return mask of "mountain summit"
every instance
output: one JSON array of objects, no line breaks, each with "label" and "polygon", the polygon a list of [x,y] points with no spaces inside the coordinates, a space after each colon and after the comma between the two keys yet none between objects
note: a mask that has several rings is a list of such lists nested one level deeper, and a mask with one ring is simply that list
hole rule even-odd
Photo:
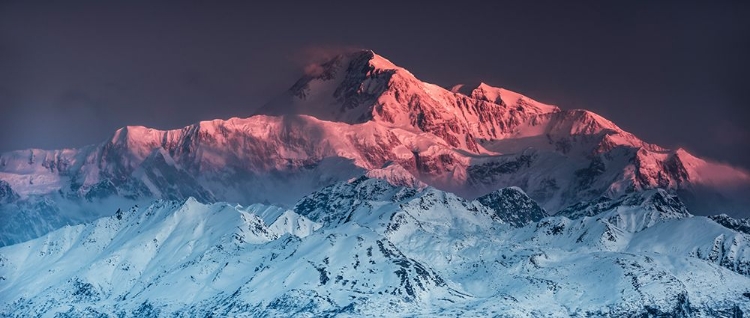
[{"label": "mountain summit", "polygon": [[289,90],[259,109],[258,114],[262,114],[275,116],[282,115],[309,115],[322,120],[342,122],[351,124],[362,123],[372,119],[372,109],[380,95],[387,91],[396,73],[403,73],[408,71],[396,66],[386,59],[370,51],[359,51],[340,55],[315,67],[315,71],[308,72],[293,85]]},{"label": "mountain summit", "polygon": [[[712,204],[720,202],[720,208],[739,212],[738,207],[723,202],[749,189],[750,177],[743,171],[697,158],[682,149],[670,150],[645,142],[599,115],[585,110],[563,110],[556,106],[541,103],[519,93],[482,83],[472,86],[457,85],[450,90],[420,81],[409,71],[368,50],[341,55],[321,65],[318,73],[305,75],[291,89],[260,109],[259,113],[268,115],[299,114],[309,115],[322,120],[352,124],[374,122],[384,126],[427,133],[438,137],[453,149],[440,159],[417,167],[422,151],[418,148],[410,162],[398,162],[409,171],[430,184],[471,197],[505,186],[520,186],[549,209],[554,210],[582,199],[591,199],[593,194],[605,194],[616,197],[630,191],[639,191],[658,187],[682,191],[695,209],[708,212],[704,197],[711,197]],[[435,180],[434,170],[449,170],[451,180],[446,182],[444,176]],[[529,171],[519,178],[511,170],[523,170],[525,162]],[[552,192],[555,187],[568,188],[566,193],[559,196]],[[535,172],[539,173],[535,181],[528,178]],[[558,164],[540,163],[559,159]],[[454,156],[458,150],[463,156]]]},{"label": "mountain summit", "polygon": [[434,134],[444,139],[449,145],[476,153],[484,152],[476,143],[477,138],[491,139],[501,137],[522,122],[535,115],[561,111],[557,107],[543,104],[514,92],[481,84],[469,96],[452,92],[433,84],[422,82],[407,70],[368,50],[340,55],[321,65],[318,72],[304,76],[288,91],[261,108],[258,113],[267,115],[300,114],[312,116],[322,120],[356,124],[372,121],[394,127],[407,127]]},{"label": "mountain summit", "polygon": [[[133,126],[120,129],[101,143],[77,149],[53,150],[28,149],[0,154],[0,178],[4,194],[0,224],[13,229],[19,224],[47,224],[27,235],[32,237],[59,226],[91,218],[89,212],[51,222],[47,217],[67,201],[77,206],[90,205],[90,211],[100,211],[96,203],[114,198],[137,201],[194,197],[203,202],[225,201],[243,203],[266,202],[289,206],[307,194],[331,184],[364,175],[379,177],[398,185],[432,186],[471,199],[508,187],[518,187],[550,214],[573,204],[606,196],[611,198],[658,187],[679,193],[694,214],[748,215],[750,175],[738,169],[698,158],[681,149],[669,150],[644,141],[601,116],[586,110],[567,110],[539,102],[521,94],[482,83],[468,89],[448,89],[418,80],[411,72],[368,50],[340,55],[316,67],[250,117],[207,121],[168,131]],[[38,213],[40,205],[48,212]]]}]

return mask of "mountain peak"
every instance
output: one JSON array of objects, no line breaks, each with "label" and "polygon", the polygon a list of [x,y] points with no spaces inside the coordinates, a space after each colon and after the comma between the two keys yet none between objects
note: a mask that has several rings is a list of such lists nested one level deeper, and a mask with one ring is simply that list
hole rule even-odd
[{"label": "mountain peak", "polygon": [[321,120],[357,124],[373,121],[386,126],[420,130],[442,138],[452,147],[475,153],[483,152],[476,143],[476,139],[491,139],[511,133],[513,129],[529,118],[541,114],[559,112],[559,108],[538,102],[515,92],[480,83],[468,95],[460,94],[450,91],[439,86],[421,81],[408,71],[370,50],[362,50],[339,55],[320,65],[309,67],[304,76],[288,91],[261,108],[257,114],[275,115],[308,115]]},{"label": "mountain peak", "polygon": [[[475,198],[499,188],[517,185],[551,212],[571,204],[603,195],[614,198],[634,190],[640,191],[657,187],[694,192],[699,203],[707,196],[698,192],[717,193],[717,201],[746,197],[750,176],[731,167],[704,161],[680,149],[672,151],[648,144],[601,116],[585,110],[561,110],[509,90],[484,83],[457,86],[452,90],[421,81],[405,70],[369,49],[345,53],[309,69],[292,88],[265,108],[266,114],[291,116],[254,116],[242,119],[203,121],[183,128],[164,131],[137,126],[125,127],[100,144],[76,150],[45,151],[31,150],[0,154],[0,177],[23,199],[36,194],[70,194],[71,198],[102,198],[107,195],[128,193],[129,197],[183,198],[188,195],[243,203],[268,201],[287,205],[322,186],[363,174],[404,186],[423,188],[427,185]],[[714,202],[703,213],[716,210]]]},{"label": "mountain peak", "polygon": [[307,77],[316,78],[328,78],[333,77],[329,73],[346,72],[365,68],[375,70],[397,70],[402,69],[394,64],[383,56],[377,54],[371,50],[357,50],[339,54],[328,60],[318,63],[309,64],[305,69],[303,80]]},{"label": "mountain peak", "polygon": [[358,55],[368,59],[370,65],[377,69],[402,69],[397,66],[390,61],[384,57],[375,53],[374,51],[370,50],[364,50],[356,53]]},{"label": "mountain peak", "polygon": [[484,82],[472,84],[458,84],[452,87],[450,91],[456,94],[464,95],[470,98],[514,108],[521,111],[531,111],[537,113],[547,113],[558,112],[561,110],[556,106],[542,103],[516,92],[503,88],[492,86]]},{"label": "mountain peak", "polygon": [[472,98],[507,106],[514,106],[519,109],[529,108],[539,113],[547,113],[558,112],[561,110],[556,106],[542,103],[516,92],[507,89],[491,86],[481,81],[471,92],[468,96]]},{"label": "mountain peak", "polygon": [[309,115],[322,120],[350,123],[361,123],[372,119],[372,109],[378,98],[388,89],[391,79],[397,72],[412,75],[385,58],[368,49],[341,54],[323,63],[308,65],[305,69],[304,75],[286,92],[262,107],[255,113],[275,116],[282,115]]}]

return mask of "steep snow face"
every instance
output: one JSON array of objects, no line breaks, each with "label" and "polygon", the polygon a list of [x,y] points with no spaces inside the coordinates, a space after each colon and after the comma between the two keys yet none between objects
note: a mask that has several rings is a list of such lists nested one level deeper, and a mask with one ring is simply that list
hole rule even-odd
[{"label": "steep snow face", "polygon": [[468,96],[475,99],[487,101],[495,104],[504,105],[515,106],[517,110],[524,110],[524,108],[531,108],[530,112],[538,114],[558,112],[561,110],[556,106],[550,105],[539,102],[515,92],[502,88],[493,87],[484,83],[480,83],[477,87],[472,90]]},{"label": "steep snow face", "polygon": [[[219,120],[204,122],[178,130],[164,131],[129,127],[118,130],[112,140],[78,152],[66,153],[68,157],[59,157],[57,152],[34,151],[35,156],[54,156],[66,164],[50,166],[49,160],[33,161],[25,157],[22,164],[18,159],[22,152],[14,152],[1,156],[0,161],[12,163],[3,166],[3,177],[7,176],[7,192],[22,188],[21,196],[62,191],[65,195],[95,198],[116,195],[135,198],[152,196],[169,199],[182,199],[191,196],[207,203],[219,198],[230,201],[249,202],[268,200],[275,202],[288,203],[313,190],[333,182],[359,175],[365,170],[384,169],[396,178],[405,180],[409,178],[404,169],[415,169],[415,151],[423,156],[423,169],[432,169],[431,164],[424,161],[437,157],[445,157],[450,166],[442,165],[434,169],[448,169],[462,161],[445,142],[433,135],[413,130],[391,129],[371,122],[355,125],[327,122],[306,116],[292,116],[278,117],[255,116],[247,119]],[[40,174],[54,182],[38,184]],[[255,184],[258,179],[265,181],[262,188]],[[236,193],[245,187],[249,187],[243,192]]]},{"label": "steep snow face", "polygon": [[465,149],[477,153],[482,151],[474,140],[478,138],[496,138],[505,134],[531,116],[542,113],[559,111],[558,107],[542,104],[516,93],[483,85],[479,87],[477,93],[470,96],[454,93],[432,84],[422,82],[409,72],[371,51],[360,51],[339,56],[321,66],[319,72],[304,76],[286,93],[260,109],[259,113],[275,115],[284,114],[306,114],[324,120],[354,124],[372,120],[396,127],[408,127],[435,134],[453,147]]},{"label": "steep snow face", "polygon": [[251,312],[275,315],[286,315],[297,311],[321,314],[365,311],[375,313],[385,309],[396,312],[425,311],[468,297],[453,289],[430,267],[406,256],[388,240],[369,229],[353,223],[323,230],[321,225],[291,211],[269,206],[257,205],[242,207],[219,203],[206,206],[190,198],[187,202],[161,201],[144,208],[121,211],[90,224],[64,228],[39,239],[0,249],[0,275],[4,282],[0,290],[1,311],[14,315],[53,315],[60,313],[79,315],[88,310],[110,314],[123,313],[142,316],[177,313],[234,315]]},{"label": "steep snow face", "polygon": [[[748,236],[722,226],[709,219],[683,213],[681,203],[662,191],[629,195],[601,212],[568,213],[577,217],[553,216],[517,228],[503,221],[505,212],[430,187],[420,190],[393,186],[383,180],[359,178],[324,188],[300,201],[293,210],[258,204],[245,207],[223,203],[206,205],[191,199],[184,201],[157,201],[145,207],[127,209],[85,225],[66,227],[34,240],[0,248],[0,311],[11,316],[99,315],[150,316],[187,315],[255,316],[298,315],[405,315],[536,316],[605,315],[628,316],[650,315],[693,316],[738,315],[750,309],[746,294],[750,285]],[[492,202],[497,206],[523,206],[528,202],[520,190],[511,188]]]},{"label": "steep snow face", "polygon": [[[57,157],[65,165],[50,165],[48,160],[9,161],[24,169],[3,172],[3,176],[10,176],[4,187],[8,202],[0,219],[8,220],[11,228],[22,228],[21,224],[75,224],[101,216],[97,213],[52,223],[42,220],[46,212],[12,208],[12,201],[36,201],[45,196],[58,197],[63,201],[85,205],[114,198],[124,198],[135,202],[152,198],[161,198],[177,200],[193,197],[202,202],[226,201],[243,203],[270,202],[291,205],[300,197],[335,182],[366,174],[383,178],[397,184],[420,187],[426,186],[416,176],[419,170],[433,171],[462,170],[469,162],[436,136],[416,130],[394,129],[371,122],[355,125],[326,122],[307,116],[291,116],[277,117],[255,116],[251,118],[204,122],[178,130],[161,131],[129,127],[119,130],[112,139],[99,145]],[[55,182],[34,184],[40,175]],[[0,161],[19,156],[21,151],[0,157]],[[17,196],[14,188],[33,189]],[[58,152],[35,152],[35,155],[49,156]],[[11,243],[18,241],[7,239],[3,233],[0,240]],[[435,179],[442,182],[450,182],[449,178]],[[28,236],[16,235],[19,240]]]}]

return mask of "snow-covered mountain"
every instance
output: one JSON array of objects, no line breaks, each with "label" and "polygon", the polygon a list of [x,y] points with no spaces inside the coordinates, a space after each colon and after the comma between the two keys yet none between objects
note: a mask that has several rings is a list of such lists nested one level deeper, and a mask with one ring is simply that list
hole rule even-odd
[{"label": "snow-covered mountain", "polygon": [[[434,151],[442,144],[408,143],[413,155],[396,158],[384,158],[400,165],[425,183],[472,198],[506,186],[518,186],[553,212],[565,206],[604,195],[616,198],[626,192],[657,188],[683,190],[698,209],[708,194],[701,191],[724,197],[743,197],[750,193],[750,177],[747,172],[696,158],[682,149],[670,150],[645,142],[603,117],[587,110],[562,110],[558,107],[541,103],[517,93],[481,83],[473,89],[462,88],[449,90],[421,81],[407,70],[370,51],[364,51],[339,56],[319,67],[320,72],[302,77],[289,91],[262,108],[258,113],[274,115],[306,114],[323,120],[353,124],[372,122],[389,127],[414,129],[434,135],[447,144],[451,151]],[[381,160],[369,162],[376,168]]]},{"label": "snow-covered mountain", "polygon": [[566,210],[566,216],[546,216],[521,189],[505,188],[474,202],[431,187],[420,189],[394,186],[383,180],[362,177],[328,186],[299,200],[292,209],[260,204],[245,206],[223,203],[203,204],[192,198],[182,201],[157,201],[149,205],[124,209],[85,225],[67,226],[34,240],[0,248],[0,315],[11,317],[44,316],[261,316],[459,316],[692,316],[738,317],[750,310],[750,237],[703,217],[689,214],[679,199],[662,190],[632,193],[618,199],[582,204],[580,211]]},{"label": "snow-covered mountain", "polygon": [[[738,169],[697,158],[682,149],[670,150],[645,142],[601,116],[585,110],[566,110],[539,102],[515,92],[482,84],[475,87],[450,90],[421,81],[408,71],[369,50],[340,55],[316,68],[317,72],[304,75],[292,88],[267,104],[253,117],[205,121],[180,129],[164,131],[138,126],[123,127],[102,143],[77,149],[51,150],[30,149],[0,154],[0,205],[6,212],[0,213],[1,223],[44,223],[36,212],[16,206],[33,206],[43,200],[55,209],[62,205],[96,205],[113,197],[129,199],[135,204],[153,199],[183,200],[191,196],[204,203],[224,201],[245,204],[263,202],[289,207],[306,194],[331,184],[364,174],[389,180],[394,184],[423,187],[428,185],[472,199],[512,185],[522,190],[551,215],[568,206],[601,197],[616,198],[628,193],[660,188],[679,193],[694,213],[705,214],[748,215],[750,203],[750,174]],[[50,224],[73,224],[104,215],[81,210],[74,214],[83,218],[64,219]],[[2,242],[15,242],[38,235],[28,233],[11,240],[2,232]]]}]

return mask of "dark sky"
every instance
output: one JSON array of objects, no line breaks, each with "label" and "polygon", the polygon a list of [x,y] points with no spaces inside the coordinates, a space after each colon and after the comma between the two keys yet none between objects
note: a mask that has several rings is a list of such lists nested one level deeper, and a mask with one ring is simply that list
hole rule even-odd
[{"label": "dark sky", "polygon": [[639,3],[606,1],[491,1],[481,2],[459,1],[428,5],[415,1],[280,2],[274,5],[246,2],[210,1],[200,4],[161,1],[157,4],[112,1],[80,2],[0,1],[0,151],[34,147],[45,148],[76,147],[105,140],[118,126],[141,125],[165,129],[177,128],[200,120],[248,115],[266,101],[291,86],[307,63],[346,48],[369,48],[404,67],[423,80],[445,86],[482,81],[514,90],[566,109],[585,108],[601,114],[645,140],[668,147],[683,147],[697,155],[750,168],[750,7],[747,1],[644,1]]}]

